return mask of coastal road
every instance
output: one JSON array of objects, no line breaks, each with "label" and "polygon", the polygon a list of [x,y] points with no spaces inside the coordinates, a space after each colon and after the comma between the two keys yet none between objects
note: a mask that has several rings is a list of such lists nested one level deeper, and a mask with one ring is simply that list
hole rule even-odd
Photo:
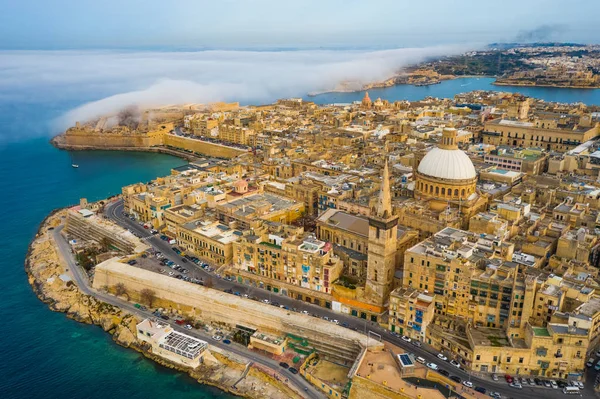
[{"label": "coastal road", "polygon": [[[296,311],[306,311],[315,316],[338,320],[340,323],[344,323],[347,327],[366,334],[370,331],[381,335],[382,339],[418,356],[423,357],[426,361],[435,363],[453,375],[457,376],[462,380],[470,380],[476,386],[482,387],[489,391],[497,391],[507,398],[524,399],[543,395],[546,399],[562,398],[564,395],[561,390],[554,390],[549,388],[525,386],[521,389],[510,388],[504,380],[503,375],[499,375],[500,381],[494,381],[488,376],[477,375],[455,367],[437,358],[438,352],[424,344],[420,348],[405,342],[377,324],[363,319],[340,313],[312,304],[255,287],[248,286],[234,281],[228,281],[218,277],[191,262],[186,262],[185,266],[198,277],[202,277],[204,281],[212,280],[213,288],[220,290],[232,290],[239,293],[254,296],[261,300],[267,299]],[[156,250],[161,252],[167,259],[183,266],[182,257],[177,255],[166,241],[161,240],[159,236],[153,236],[137,222],[123,215],[123,200],[116,200],[105,207],[105,215],[122,227],[130,230],[143,237],[145,242]],[[589,378],[583,393],[585,397],[593,397],[593,382]],[[445,354],[450,358],[449,354]]]},{"label": "coastal road", "polygon": [[[195,330],[186,330],[173,322],[161,320],[164,323],[168,323],[176,330],[203,340],[207,342],[212,346],[218,347],[226,352],[230,352],[255,363],[265,366],[270,369],[275,371],[281,378],[286,379],[308,398],[314,399],[326,397],[319,391],[298,374],[293,374],[279,366],[278,362],[268,357],[253,352],[242,346],[234,343],[228,345],[220,341],[213,340],[210,335],[203,331]],[[112,295],[95,290],[90,286],[90,282],[82,268],[78,266],[72,254],[70,245],[61,233],[64,226],[61,225],[52,231],[53,238],[57,244],[63,259],[67,262],[69,275],[70,275],[84,294],[93,296],[98,299],[111,304],[137,316],[142,319],[147,318],[155,318],[150,311],[143,311],[134,307],[132,303],[120,299]]]}]

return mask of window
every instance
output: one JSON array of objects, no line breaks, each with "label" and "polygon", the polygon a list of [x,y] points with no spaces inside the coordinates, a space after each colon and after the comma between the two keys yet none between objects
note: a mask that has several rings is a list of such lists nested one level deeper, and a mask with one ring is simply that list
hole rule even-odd
[{"label": "window", "polygon": [[506,358],[506,362],[509,363],[511,362],[511,357],[510,356]]},{"label": "window", "polygon": [[480,354],[476,355],[476,360],[480,360],[480,355],[478,355]]},{"label": "window", "polygon": [[519,358],[519,363],[523,363],[524,362],[524,358],[520,357],[522,358]]}]

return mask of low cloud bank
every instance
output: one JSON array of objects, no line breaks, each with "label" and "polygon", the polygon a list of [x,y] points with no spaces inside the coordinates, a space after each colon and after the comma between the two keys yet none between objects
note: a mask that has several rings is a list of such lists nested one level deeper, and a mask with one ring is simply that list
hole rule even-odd
[{"label": "low cloud bank", "polygon": [[141,107],[177,103],[204,103],[216,101],[238,101],[242,103],[262,103],[289,96],[302,96],[309,92],[332,89],[341,82],[346,81],[365,83],[381,80],[391,76],[400,69],[433,57],[456,54],[469,50],[472,46],[440,46],[423,48],[411,48],[375,51],[327,50],[280,51],[227,51],[159,52],[79,51],[0,51],[0,99],[15,97],[25,102],[24,93],[30,92],[43,93],[51,102],[53,96],[63,99],[100,98],[73,109],[59,118],[57,128],[63,129],[78,121],[85,121],[106,113],[114,113],[133,105]]}]

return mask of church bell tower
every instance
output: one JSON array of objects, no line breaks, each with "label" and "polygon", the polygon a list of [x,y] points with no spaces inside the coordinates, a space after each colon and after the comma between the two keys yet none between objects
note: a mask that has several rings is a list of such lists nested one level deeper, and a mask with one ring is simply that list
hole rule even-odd
[{"label": "church bell tower", "polygon": [[367,280],[365,290],[366,298],[377,305],[382,306],[387,302],[393,283],[395,268],[395,260],[397,248],[397,232],[398,216],[392,214],[392,209],[389,176],[388,163],[386,160],[383,172],[381,188],[376,203],[371,210],[369,221],[368,252]]}]

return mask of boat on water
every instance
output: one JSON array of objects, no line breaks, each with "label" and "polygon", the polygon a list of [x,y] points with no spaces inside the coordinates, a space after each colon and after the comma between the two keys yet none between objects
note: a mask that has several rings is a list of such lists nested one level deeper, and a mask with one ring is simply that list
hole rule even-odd
[{"label": "boat on water", "polygon": [[74,168],[79,168],[79,165],[77,164],[72,164],[71,166]]}]

